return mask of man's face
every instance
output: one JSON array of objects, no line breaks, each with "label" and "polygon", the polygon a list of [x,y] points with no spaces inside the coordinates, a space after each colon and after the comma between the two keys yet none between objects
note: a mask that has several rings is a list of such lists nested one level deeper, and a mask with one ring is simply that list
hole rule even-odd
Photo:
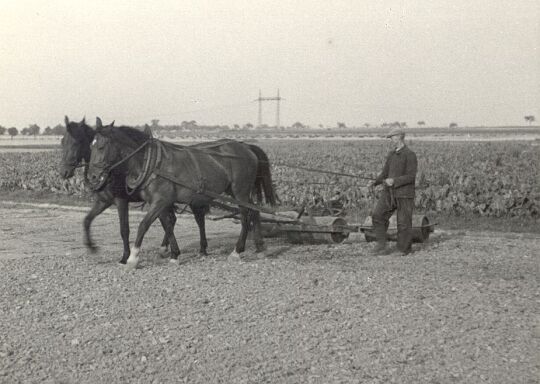
[{"label": "man's face", "polygon": [[394,148],[398,148],[400,146],[401,142],[401,136],[399,135],[395,135],[390,137],[392,147]]}]

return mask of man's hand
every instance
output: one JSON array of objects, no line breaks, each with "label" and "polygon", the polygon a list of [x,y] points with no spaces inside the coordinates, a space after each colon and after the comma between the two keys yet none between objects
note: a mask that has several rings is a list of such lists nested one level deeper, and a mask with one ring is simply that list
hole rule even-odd
[{"label": "man's hand", "polygon": [[392,178],[386,178],[388,179],[384,179],[386,180],[384,181],[387,186],[393,186],[394,184],[394,179]]}]

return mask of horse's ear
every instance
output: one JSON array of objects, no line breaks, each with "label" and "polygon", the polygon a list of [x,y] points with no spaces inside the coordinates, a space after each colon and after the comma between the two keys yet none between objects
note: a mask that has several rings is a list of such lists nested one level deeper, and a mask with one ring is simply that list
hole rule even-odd
[{"label": "horse's ear", "polygon": [[112,127],[114,126],[115,121],[111,121],[113,122],[109,125]]},{"label": "horse's ear", "polygon": [[98,129],[103,127],[103,125],[101,119],[98,117],[96,117],[96,128],[98,128]]},{"label": "horse's ear", "polygon": [[85,118],[84,116],[80,124],[85,125],[86,123],[85,122]]},{"label": "horse's ear", "polygon": [[69,119],[66,115],[65,117],[66,131],[66,132],[73,136],[74,136],[72,126],[70,124]]}]

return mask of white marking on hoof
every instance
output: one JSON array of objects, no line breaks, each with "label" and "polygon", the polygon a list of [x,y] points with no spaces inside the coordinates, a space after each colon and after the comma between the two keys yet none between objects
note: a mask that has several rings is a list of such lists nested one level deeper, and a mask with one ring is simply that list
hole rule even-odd
[{"label": "white marking on hoof", "polygon": [[173,259],[171,258],[169,262],[172,264],[179,264],[179,263],[178,259]]},{"label": "white marking on hoof", "polygon": [[259,249],[254,252],[264,254],[268,249],[268,248],[264,243]]},{"label": "white marking on hoof", "polygon": [[228,261],[231,262],[236,262],[241,261],[240,254],[235,250],[234,249],[228,257]]},{"label": "white marking on hoof", "polygon": [[140,248],[132,247],[130,253],[130,255],[126,263],[126,269],[129,271],[136,269],[137,265],[139,261],[138,253],[140,252]]},{"label": "white marking on hoof", "polygon": [[160,246],[159,251],[158,249],[158,253],[162,256],[165,256],[168,252],[168,247],[166,246]]}]

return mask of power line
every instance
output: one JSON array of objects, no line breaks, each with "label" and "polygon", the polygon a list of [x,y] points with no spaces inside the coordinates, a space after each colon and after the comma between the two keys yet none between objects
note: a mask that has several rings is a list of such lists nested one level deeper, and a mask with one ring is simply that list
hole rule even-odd
[{"label": "power line", "polygon": [[278,88],[277,92],[277,96],[275,97],[262,97],[261,92],[261,90],[259,90],[259,97],[253,101],[258,101],[258,127],[262,126],[262,102],[265,101],[277,101],[276,106],[277,104],[276,115],[276,128],[278,128],[279,130],[280,124],[280,101],[285,99],[280,97],[280,93]]}]

